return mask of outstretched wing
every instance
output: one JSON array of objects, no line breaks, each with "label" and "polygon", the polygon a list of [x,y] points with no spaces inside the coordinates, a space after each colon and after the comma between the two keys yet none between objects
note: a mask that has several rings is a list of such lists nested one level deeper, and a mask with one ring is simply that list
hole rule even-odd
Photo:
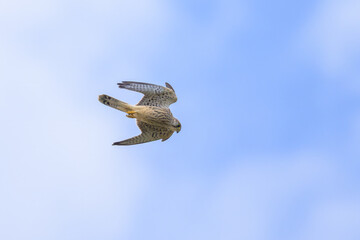
[{"label": "outstretched wing", "polygon": [[113,145],[132,145],[144,143],[154,141],[161,139],[164,141],[171,137],[173,133],[173,131],[169,130],[168,129],[155,126],[139,121],[136,121],[138,126],[142,132],[140,135],[131,138],[118,142],[113,143]]},{"label": "outstretched wing", "polygon": [[161,86],[147,83],[127,81],[123,81],[122,83],[118,83],[119,87],[134,91],[139,92],[144,94],[144,96],[137,105],[151,106],[162,107],[168,108],[171,104],[177,101],[177,98],[174,90],[170,84],[166,82],[166,87]]}]

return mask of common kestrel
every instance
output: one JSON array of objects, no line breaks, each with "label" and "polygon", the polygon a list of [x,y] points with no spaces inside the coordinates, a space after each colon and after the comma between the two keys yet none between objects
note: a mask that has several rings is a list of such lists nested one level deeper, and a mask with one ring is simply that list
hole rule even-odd
[{"label": "common kestrel", "polygon": [[113,145],[132,145],[144,143],[161,139],[165,141],[171,137],[174,131],[178,133],[181,129],[181,125],[178,119],[174,118],[168,106],[177,101],[177,98],[174,90],[170,84],[166,82],[166,87],[147,83],[127,81],[123,81],[122,83],[118,83],[119,88],[123,88],[145,94],[137,105],[131,105],[104,94],[99,96],[99,101],[104,104],[111,107],[127,113],[127,117],[137,119],[137,124],[142,133],[139,135],[125,140],[113,143]]}]

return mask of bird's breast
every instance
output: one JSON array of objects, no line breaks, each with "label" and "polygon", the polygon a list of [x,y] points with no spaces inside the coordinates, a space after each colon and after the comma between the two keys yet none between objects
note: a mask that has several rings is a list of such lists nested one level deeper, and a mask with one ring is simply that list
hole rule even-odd
[{"label": "bird's breast", "polygon": [[144,106],[138,110],[136,118],[141,121],[145,122],[149,124],[163,127],[170,126],[171,126],[172,119],[173,117],[169,109],[164,108]]}]

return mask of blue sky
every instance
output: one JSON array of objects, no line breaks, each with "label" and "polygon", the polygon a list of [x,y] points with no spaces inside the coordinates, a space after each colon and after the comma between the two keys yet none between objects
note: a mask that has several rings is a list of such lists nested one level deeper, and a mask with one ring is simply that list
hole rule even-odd
[{"label": "blue sky", "polygon": [[[360,147],[360,4],[358,0],[288,1],[170,1],[156,0],[116,1],[73,1],[17,0],[0,2],[0,77],[2,85],[0,92],[1,119],[0,218],[0,239],[130,239],[244,239],[265,240],[360,239],[360,182],[359,171]],[[172,83],[179,101],[170,108],[182,124],[182,131],[167,141],[127,147],[113,147],[111,143],[139,134],[136,124],[122,113],[104,106],[97,101],[97,95],[106,94],[134,104],[142,95],[117,88],[116,83],[124,80],[143,81],[157,84]]]}]

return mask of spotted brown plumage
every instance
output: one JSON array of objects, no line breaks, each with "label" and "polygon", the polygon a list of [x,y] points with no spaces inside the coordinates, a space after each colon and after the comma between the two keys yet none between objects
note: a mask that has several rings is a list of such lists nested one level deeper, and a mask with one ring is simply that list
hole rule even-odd
[{"label": "spotted brown plumage", "polygon": [[127,113],[129,118],[136,118],[138,127],[141,131],[140,135],[121,141],[115,143],[112,145],[131,145],[160,140],[165,141],[171,137],[174,131],[180,132],[181,128],[180,122],[175,118],[173,116],[169,108],[171,104],[177,101],[177,97],[173,88],[169,83],[166,83],[166,87],[147,83],[124,81],[122,83],[118,83],[118,87],[142,93],[144,96],[137,105],[131,105],[104,94],[99,96],[99,101],[104,104],[111,107]]},{"label": "spotted brown plumage", "polygon": [[162,139],[162,141],[164,141],[171,137],[174,131],[168,129],[155,126],[139,121],[136,121],[138,126],[142,132],[140,135],[121,141],[113,143],[113,145],[133,145],[147,142],[154,141]]},{"label": "spotted brown plumage", "polygon": [[170,84],[166,82],[166,87],[161,86],[152,84],[139,82],[123,81],[122,83],[118,83],[119,88],[123,88],[134,91],[139,92],[144,94],[144,96],[137,105],[162,107],[167,107],[167,108],[173,103],[177,101],[177,98],[174,90]]}]

